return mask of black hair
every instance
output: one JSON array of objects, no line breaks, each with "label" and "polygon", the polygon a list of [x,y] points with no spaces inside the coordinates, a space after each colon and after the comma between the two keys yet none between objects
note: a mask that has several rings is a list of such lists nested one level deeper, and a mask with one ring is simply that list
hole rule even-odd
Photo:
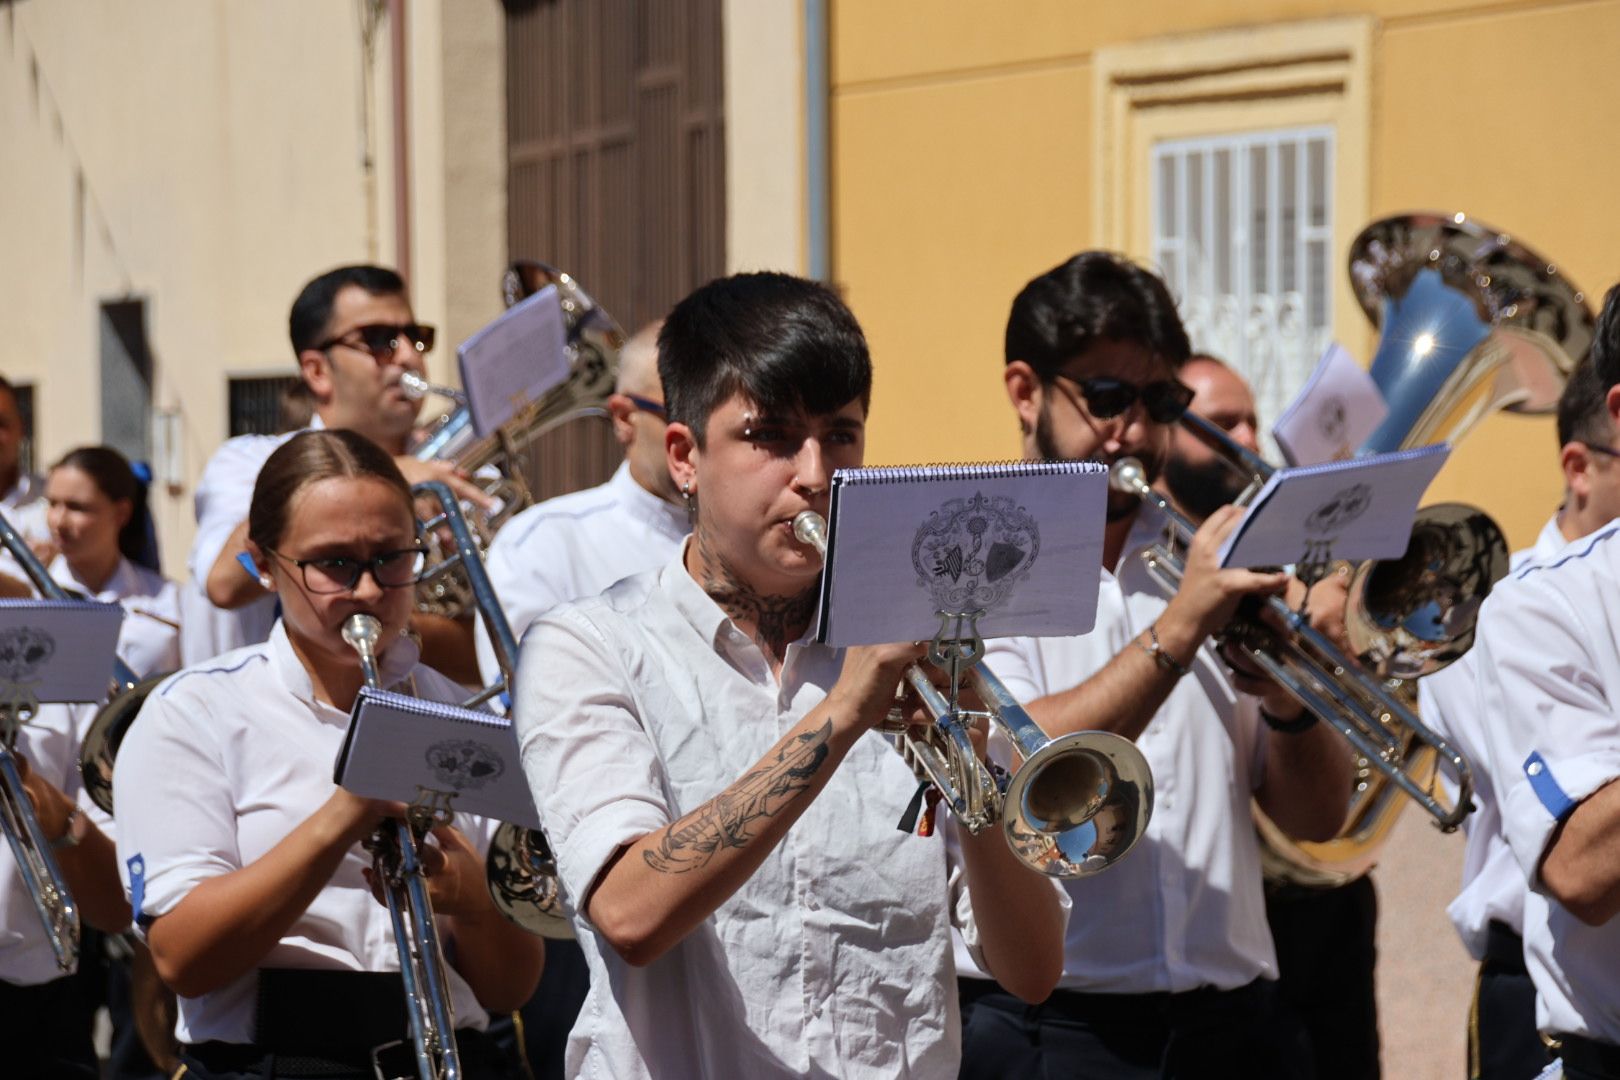
[{"label": "black hair", "polygon": [[352,431],[323,429],[301,432],[276,449],[261,468],[256,480],[248,516],[248,538],[262,549],[277,549],[284,536],[294,499],[303,488],[317,482],[336,477],[375,478],[395,488],[404,508],[415,517],[410,486],[391,457],[373,441]]},{"label": "black hair", "polygon": [[1158,276],[1119,254],[1088,250],[1030,281],[1014,300],[1006,328],[1004,347],[1006,363],[1021,360],[1029,364],[1043,381],[1050,381],[1063,367],[1087,352],[1096,343],[1106,341],[1139,345],[1163,359],[1173,369],[1179,369],[1192,352],[1169,291]]},{"label": "black hair", "polygon": [[1620,383],[1620,283],[1608,291],[1596,323],[1594,337],[1588,356],[1604,391]]},{"label": "black hair", "polygon": [[754,272],[717,279],[697,289],[677,304],[665,321],[658,338],[658,368],[670,421],[688,425],[701,447],[709,415],[734,394],[741,393],[764,411],[800,409],[813,416],[828,415],[858,397],[864,410],[870,405],[871,365],[867,342],[852,313],[831,289],[819,283],[777,272]]},{"label": "black hair", "polygon": [[103,495],[113,502],[128,501],[131,507],[131,516],[119,532],[118,545],[121,554],[132,562],[155,571],[160,570],[155,534],[149,510],[147,481],[119,451],[108,445],[78,447],[69,451],[51,467],[51,471],[62,468],[73,468],[89,476]]},{"label": "black hair", "polygon": [[1613,430],[1606,403],[1607,391],[1590,354],[1572,372],[1558,400],[1556,413],[1558,442],[1560,447],[1574,441],[1604,446],[1612,440]]},{"label": "black hair", "polygon": [[292,305],[289,317],[289,333],[295,357],[308,349],[318,348],[325,341],[337,295],[344,287],[357,286],[372,296],[405,295],[406,289],[403,279],[393,270],[373,265],[348,265],[327,271],[305,285]]}]

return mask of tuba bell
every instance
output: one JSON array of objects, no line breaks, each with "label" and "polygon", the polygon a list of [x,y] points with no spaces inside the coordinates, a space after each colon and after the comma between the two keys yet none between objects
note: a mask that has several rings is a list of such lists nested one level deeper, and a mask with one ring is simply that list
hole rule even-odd
[{"label": "tuba bell", "polygon": [[[1497,410],[1534,415],[1553,411],[1568,375],[1590,347],[1596,328],[1583,294],[1548,260],[1503,232],[1466,215],[1429,212],[1386,217],[1369,224],[1352,244],[1348,270],[1359,303],[1381,337],[1369,371],[1389,407],[1388,415],[1357,452],[1378,453],[1461,439],[1476,423]],[[1346,619],[1352,650],[1408,708],[1415,708],[1415,678],[1440,669],[1472,645],[1474,616],[1493,583],[1507,572],[1507,549],[1499,531],[1480,510],[1450,504],[1422,509],[1402,559],[1362,565],[1353,575]],[[1348,819],[1338,838],[1320,843],[1293,841],[1255,808],[1266,875],[1273,880],[1319,888],[1344,884],[1370,870],[1406,803],[1364,753],[1353,761],[1356,780]],[[1414,745],[1411,733],[1389,725],[1409,776],[1438,801],[1438,757],[1433,746]]]}]

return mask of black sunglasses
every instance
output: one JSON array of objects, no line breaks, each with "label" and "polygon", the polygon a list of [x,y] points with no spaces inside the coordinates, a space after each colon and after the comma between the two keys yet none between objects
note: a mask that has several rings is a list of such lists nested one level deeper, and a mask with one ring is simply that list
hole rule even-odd
[{"label": "black sunglasses", "polygon": [[1104,376],[1078,379],[1058,374],[1057,379],[1074,383],[1079,389],[1091,414],[1099,419],[1109,419],[1121,415],[1140,399],[1149,418],[1160,425],[1178,421],[1191,404],[1196,391],[1176,380],[1160,380],[1141,385],[1117,378]]},{"label": "black sunglasses", "polygon": [[407,341],[417,354],[424,354],[432,350],[435,340],[435,327],[419,324],[368,324],[350,330],[318,346],[319,351],[326,351],[338,345],[368,353],[379,364],[385,364],[393,358],[402,341]]},{"label": "black sunglasses", "polygon": [[269,553],[294,565],[300,570],[305,588],[309,593],[325,595],[354,591],[367,570],[380,588],[387,589],[407,587],[416,584],[425,564],[426,552],[420,547],[386,552],[365,560],[345,556],[305,559],[292,557],[267,548]]}]

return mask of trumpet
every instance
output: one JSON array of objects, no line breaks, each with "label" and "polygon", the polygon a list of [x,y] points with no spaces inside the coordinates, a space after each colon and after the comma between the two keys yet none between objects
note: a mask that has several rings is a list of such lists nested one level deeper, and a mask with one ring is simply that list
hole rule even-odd
[{"label": "trumpet", "polygon": [[[919,697],[933,722],[922,729],[901,725],[879,729],[899,738],[901,752],[936,790],[959,825],[976,835],[999,820],[1015,857],[1048,877],[1081,878],[1105,870],[1135,846],[1151,816],[1153,787],[1150,768],[1140,751],[1127,739],[1105,732],[1078,732],[1052,739],[1045,734],[982,660],[983,639],[946,639],[944,625],[928,650],[931,663],[952,673],[950,695],[937,688],[919,663],[910,665],[903,678]],[[1010,740],[1023,762],[1010,776],[980,761],[969,736],[969,724],[984,718]],[[825,521],[818,513],[801,511],[793,521],[794,536],[825,558],[828,544]],[[963,710],[957,699],[957,688],[964,677],[985,703],[984,711]]]},{"label": "trumpet", "polygon": [[[486,860],[487,883],[497,907],[511,921],[534,934],[553,939],[573,938],[572,926],[564,910],[555,861],[543,832],[504,822],[496,829]],[[453,492],[443,482],[433,481],[415,485],[413,495],[436,503],[440,511],[422,524],[423,532],[430,535],[447,530],[451,543],[441,545],[441,558],[426,569],[421,582],[430,582],[437,576],[459,569],[469,597],[488,631],[501,675],[496,681],[461,704],[469,708],[508,694],[519,648],[482,562],[478,539]]]},{"label": "trumpet", "polygon": [[[404,820],[389,820],[364,844],[373,857],[373,870],[383,885],[383,893],[393,927],[407,1002],[409,1023],[421,1080],[457,1080],[462,1076],[443,953],[420,860],[420,843],[430,829],[451,820],[447,806],[412,802]],[[342,627],[343,640],[357,652],[365,685],[380,689],[376,652],[382,624],[375,616],[358,612],[347,619]]]},{"label": "trumpet", "polygon": [[[1307,617],[1275,596],[1261,603],[1288,631],[1281,636],[1255,614],[1241,613],[1218,637],[1255,664],[1307,710],[1339,731],[1369,768],[1377,772],[1425,810],[1445,832],[1453,831],[1471,810],[1472,774],[1464,757],[1421,721],[1381,673],[1370,673],[1309,624]],[[1109,486],[1154,505],[1168,520],[1168,538],[1141,553],[1149,575],[1167,596],[1178,590],[1185,571],[1184,549],[1198,527],[1151,486],[1140,460],[1126,456],[1113,463]],[[1193,413],[1183,421],[1231,460],[1268,469],[1256,456],[1233,443],[1217,427]],[[1432,767],[1426,754],[1412,753],[1414,741],[1453,769],[1459,786],[1456,802],[1448,807],[1431,792]],[[1419,575],[1409,591],[1416,592],[1430,583]]]}]

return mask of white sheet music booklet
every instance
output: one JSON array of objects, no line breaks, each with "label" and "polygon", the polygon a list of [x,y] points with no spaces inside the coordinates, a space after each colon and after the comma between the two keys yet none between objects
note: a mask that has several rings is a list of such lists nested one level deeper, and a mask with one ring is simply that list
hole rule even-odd
[{"label": "white sheet music booklet", "polygon": [[410,803],[429,793],[448,793],[452,810],[539,829],[539,817],[521,767],[518,744],[509,721],[501,716],[423,700],[394,692],[364,688],[351,711],[350,727],[334,767],[334,782],[359,796]]},{"label": "white sheet music booklet", "polygon": [[119,631],[124,612],[120,604],[83,600],[17,600],[0,600],[0,704],[29,714],[38,703],[98,702],[106,698],[110,686]]},{"label": "white sheet music booklet", "polygon": [[557,289],[553,284],[515,304],[460,345],[457,352],[461,378],[475,434],[480,438],[498,429],[520,409],[569,377],[570,366],[567,351],[566,327]]},{"label": "white sheet music booklet", "polygon": [[1292,404],[1280,415],[1271,432],[1290,465],[1310,465],[1349,458],[1377,428],[1388,414],[1388,407],[1374,379],[1341,345],[1334,343],[1325,351],[1313,373]]},{"label": "white sheet music booklet", "polygon": [[1269,478],[1221,549],[1220,560],[1223,567],[1259,567],[1295,564],[1318,565],[1334,559],[1364,560],[1400,557],[1405,552],[1420,498],[1451,452],[1447,443],[1323,464],[1279,469]]},{"label": "white sheet music booklet", "polygon": [[1094,623],[1101,569],[1107,476],[1106,467],[1088,462],[842,469],[833,476],[817,640],[835,646],[930,640],[941,632],[942,616],[978,614],[977,631],[982,636],[1065,636],[1088,632]]}]

